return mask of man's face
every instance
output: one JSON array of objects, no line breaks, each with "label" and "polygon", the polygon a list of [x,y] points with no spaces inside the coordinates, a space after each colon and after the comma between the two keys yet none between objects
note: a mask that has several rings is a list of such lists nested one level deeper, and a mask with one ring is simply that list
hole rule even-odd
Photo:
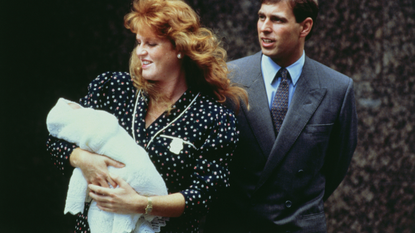
[{"label": "man's face", "polygon": [[259,16],[257,24],[258,35],[262,53],[268,56],[279,65],[285,67],[289,66],[301,57],[304,45],[304,38],[300,36],[302,28],[301,24],[296,22],[295,17],[289,3],[285,1],[273,4],[262,4],[261,8],[258,13]]}]

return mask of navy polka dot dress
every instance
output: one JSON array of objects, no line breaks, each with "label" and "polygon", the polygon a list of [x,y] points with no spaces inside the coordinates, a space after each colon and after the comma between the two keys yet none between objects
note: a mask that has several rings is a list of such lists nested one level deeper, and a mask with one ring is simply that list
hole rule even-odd
[{"label": "navy polka dot dress", "polygon": [[[200,93],[196,90],[188,89],[172,107],[170,114],[163,114],[145,129],[145,117],[147,110],[147,98],[133,87],[131,79],[128,73],[118,72],[107,72],[97,77],[89,86],[87,95],[79,101],[82,106],[108,111],[117,117],[120,125],[130,133],[139,145],[145,148],[154,164],[166,183],[169,193],[182,192],[186,202],[184,214],[177,218],[170,218],[166,226],[162,228],[162,232],[199,232],[199,220],[209,209],[211,202],[215,200],[222,189],[229,186],[229,176],[228,165],[238,140],[238,133],[234,113],[211,98]],[[76,145],[67,142],[50,136],[47,141],[47,149],[51,155],[55,165],[63,172],[72,170],[69,160],[69,156]],[[75,232],[89,232],[87,217],[79,214]]]}]

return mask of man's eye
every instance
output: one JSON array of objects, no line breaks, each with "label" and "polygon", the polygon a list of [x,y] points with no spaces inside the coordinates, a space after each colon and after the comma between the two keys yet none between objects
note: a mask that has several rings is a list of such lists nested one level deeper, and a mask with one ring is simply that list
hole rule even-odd
[{"label": "man's eye", "polygon": [[281,18],[277,17],[270,19],[274,22],[283,22],[285,21]]}]

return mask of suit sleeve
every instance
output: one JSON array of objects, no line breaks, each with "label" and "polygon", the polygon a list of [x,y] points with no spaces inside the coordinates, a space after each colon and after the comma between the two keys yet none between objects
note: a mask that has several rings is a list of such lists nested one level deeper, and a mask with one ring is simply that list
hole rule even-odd
[{"label": "suit sleeve", "polygon": [[343,101],[341,109],[331,134],[328,148],[327,155],[323,169],[326,179],[326,185],[325,189],[324,200],[327,200],[329,197],[339,185],[344,178],[346,174],[351,161],[351,159],[357,144],[357,117],[354,94],[353,87],[353,82],[350,78],[348,85]]}]

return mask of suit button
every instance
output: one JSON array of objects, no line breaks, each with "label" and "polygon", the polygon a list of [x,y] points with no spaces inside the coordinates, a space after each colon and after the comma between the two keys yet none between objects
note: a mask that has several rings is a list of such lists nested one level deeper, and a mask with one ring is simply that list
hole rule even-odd
[{"label": "suit button", "polygon": [[303,177],[304,175],[304,171],[305,170],[302,169],[298,170],[297,175],[297,177]]},{"label": "suit button", "polygon": [[288,199],[285,203],[285,205],[288,209],[289,208],[292,206],[292,202],[289,200]]}]

